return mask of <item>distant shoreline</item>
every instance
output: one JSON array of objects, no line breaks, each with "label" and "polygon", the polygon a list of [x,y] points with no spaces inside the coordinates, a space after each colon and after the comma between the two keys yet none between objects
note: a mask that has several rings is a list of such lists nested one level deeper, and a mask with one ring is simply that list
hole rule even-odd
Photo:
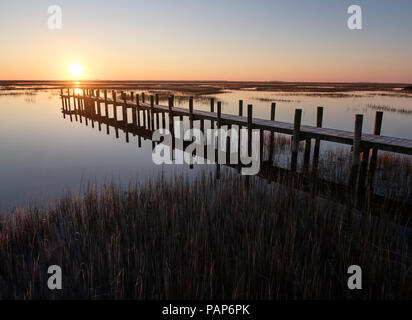
[{"label": "distant shoreline", "polygon": [[0,90],[28,90],[57,89],[73,85],[77,85],[80,87],[99,87],[99,89],[112,89],[157,90],[168,90],[177,91],[195,94],[214,94],[223,92],[226,90],[248,90],[272,92],[307,92],[328,93],[362,91],[376,91],[399,92],[406,92],[404,89],[411,86],[410,84],[400,83],[349,83],[327,82],[292,82],[270,81],[265,82],[243,81],[167,81],[163,80],[155,81],[142,81],[138,80],[134,81],[104,80],[75,81],[39,80],[11,80],[13,81],[2,80],[0,83]]}]

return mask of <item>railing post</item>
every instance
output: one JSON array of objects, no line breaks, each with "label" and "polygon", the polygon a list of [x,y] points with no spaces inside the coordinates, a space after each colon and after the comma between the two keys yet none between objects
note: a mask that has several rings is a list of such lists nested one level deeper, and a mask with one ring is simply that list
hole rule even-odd
[{"label": "railing post", "polygon": [[[210,112],[214,112],[214,108],[215,100],[214,98],[211,98],[210,103]],[[214,120],[211,120],[211,129],[214,129]]]},{"label": "railing post", "polygon": [[127,101],[126,96],[127,95],[123,94],[123,109],[122,107],[123,115],[123,121],[126,126],[128,124],[127,111]]},{"label": "railing post", "polygon": [[104,92],[104,96],[105,112],[105,117],[108,118],[108,110],[107,95],[107,89],[105,89]]},{"label": "railing post", "polygon": [[154,97],[152,94],[150,97],[150,110],[151,120],[151,124],[150,122],[151,127],[150,129],[154,131],[155,130],[154,127]]},{"label": "railing post", "polygon": [[189,116],[191,135],[193,132],[193,125],[194,121],[193,114],[193,97],[190,97],[189,100]]},{"label": "railing post", "polygon": [[352,158],[351,171],[350,182],[351,186],[356,186],[358,171],[360,163],[361,141],[362,135],[363,115],[359,114],[358,113],[355,117],[355,123],[354,132],[353,143]]},{"label": "railing post", "polygon": [[139,94],[137,94],[135,95],[136,105],[136,112],[137,122],[137,126],[140,127],[140,99]]},{"label": "railing post", "polygon": [[252,104],[248,104],[247,116],[248,138],[248,153],[249,157],[251,156],[252,152],[252,129],[253,123],[252,125],[253,108]]},{"label": "railing post", "polygon": [[115,119],[117,122],[117,112],[116,97],[116,93],[113,89],[112,91],[113,107],[114,120]]},{"label": "railing post", "polygon": [[[315,139],[314,153],[313,158],[312,169],[314,173],[315,175],[316,173],[318,168],[320,149],[320,141],[319,139]],[[321,128],[323,124],[323,107],[319,106],[317,108],[317,121],[316,126],[319,128]]]},{"label": "railing post", "polygon": [[67,88],[67,95],[68,107],[71,112],[71,108],[70,95],[70,88]]},{"label": "railing post", "polygon": [[[374,148],[373,147],[370,162],[369,174],[368,179],[368,185],[372,185],[377,165],[378,151],[378,149]],[[381,131],[383,118],[383,112],[377,110],[375,118],[374,135],[381,135]]]},{"label": "railing post", "polygon": [[175,147],[175,136],[174,127],[173,108],[173,103],[174,103],[173,99],[173,95],[171,95],[168,100],[168,104],[169,122],[169,132],[171,133],[172,137],[172,144],[170,152],[170,160],[173,160],[173,155]]},{"label": "railing post", "polygon": [[292,152],[291,169],[292,171],[296,171],[297,167],[297,161],[299,148],[300,140],[300,130],[302,113],[302,109],[297,109],[295,110],[294,123],[293,137],[292,146]]},{"label": "railing post", "polygon": [[100,97],[100,91],[98,88],[96,91],[96,99],[97,113],[100,117],[101,116],[101,112]]},{"label": "railing post", "polygon": [[[273,160],[274,146],[274,133],[272,130],[270,133],[270,138],[269,155],[269,161],[272,165]],[[271,107],[271,113],[270,117],[271,121],[275,121],[276,103],[274,102],[272,102]]]}]

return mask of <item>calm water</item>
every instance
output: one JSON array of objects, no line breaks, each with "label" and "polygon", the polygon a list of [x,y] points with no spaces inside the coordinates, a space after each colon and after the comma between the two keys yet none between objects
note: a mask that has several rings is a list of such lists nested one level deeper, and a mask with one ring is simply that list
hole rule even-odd
[{"label": "calm water", "polygon": [[[130,143],[126,143],[125,135],[119,130],[119,140],[115,137],[113,127],[107,136],[105,126],[100,133],[97,126],[86,125],[62,116],[59,92],[50,90],[31,95],[14,96],[0,95],[0,208],[5,209],[28,203],[46,204],[69,190],[75,192],[89,183],[108,181],[127,183],[158,175],[163,172],[167,175],[182,171],[190,175],[196,174],[201,169],[189,170],[187,165],[178,165],[158,166],[153,163],[151,153],[151,141],[142,141],[142,148],[137,147],[137,137],[130,136]],[[213,95],[218,100],[222,101],[222,112],[238,114],[238,100],[243,98],[245,106],[250,102],[254,107],[254,117],[270,118],[270,101],[277,101],[276,120],[292,122],[295,108],[303,108],[302,124],[316,125],[316,106],[325,106],[323,125],[327,127],[353,131],[354,115],[358,113],[364,114],[364,132],[372,133],[375,111],[369,104],[390,107],[391,111],[385,111],[382,130],[382,135],[412,139],[412,97],[387,96],[376,93],[372,95],[355,93],[355,96],[344,97],[310,96],[299,94],[287,94],[268,92],[237,91]],[[195,108],[208,110],[210,106],[204,101],[195,99]],[[187,102],[175,105],[187,107]]]}]

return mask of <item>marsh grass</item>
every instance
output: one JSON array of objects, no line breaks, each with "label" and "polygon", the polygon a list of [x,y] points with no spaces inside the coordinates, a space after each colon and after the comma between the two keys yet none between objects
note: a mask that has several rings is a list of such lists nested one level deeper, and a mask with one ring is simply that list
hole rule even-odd
[{"label": "marsh grass", "polygon": [[[67,196],[48,208],[22,208],[0,218],[0,299],[283,299],[353,299],[373,299],[412,298],[412,265],[410,245],[410,230],[397,224],[395,211],[390,222],[382,216],[373,216],[297,191],[288,185],[270,184],[256,177],[247,178],[224,170],[221,179],[217,181],[210,172],[205,172],[193,180],[180,175],[169,178],[161,176],[123,188],[113,185],[91,187],[83,194]],[[63,273],[63,290],[53,292],[47,288],[47,266],[55,264],[61,266]],[[348,268],[352,264],[361,265],[363,272],[363,291],[352,291],[347,288]]]},{"label": "marsh grass", "polygon": [[369,104],[368,103],[367,108],[379,111],[392,112],[396,112],[401,114],[405,114],[409,115],[412,114],[412,110],[405,107],[397,107],[386,105],[379,105],[373,104]]}]

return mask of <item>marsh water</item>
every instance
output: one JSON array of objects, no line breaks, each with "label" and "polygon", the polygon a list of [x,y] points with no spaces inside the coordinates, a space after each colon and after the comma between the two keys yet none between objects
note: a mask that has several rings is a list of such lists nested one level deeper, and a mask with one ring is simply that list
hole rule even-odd
[{"label": "marsh water", "polygon": [[[139,149],[136,137],[131,136],[127,144],[123,131],[117,139],[112,130],[108,135],[105,130],[99,131],[97,126],[93,127],[63,116],[59,90],[28,91],[22,93],[0,91],[0,209],[4,211],[16,206],[35,205],[46,205],[68,191],[75,193],[91,184],[109,182],[125,184],[132,183],[162,174],[167,175],[183,172],[189,176],[198,174],[205,167],[200,165],[190,170],[188,165],[170,165],[158,166],[152,162],[152,144],[150,140],[143,140]],[[276,102],[276,121],[293,122],[295,108],[303,109],[302,124],[315,126],[317,106],[324,106],[323,127],[353,131],[355,114],[364,114],[363,132],[373,133],[375,111],[384,110],[382,135],[412,139],[412,96],[394,93],[376,92],[355,92],[339,95],[326,95],[320,94],[268,92],[246,90],[242,91],[232,91],[206,96],[199,96],[194,98],[195,109],[209,110],[208,98],[213,97],[218,101],[222,101],[222,113],[238,114],[238,100],[243,99],[245,105],[253,103],[253,117],[269,119],[271,102]],[[188,98],[177,99],[176,106],[188,107]],[[167,102],[161,100],[162,105]]]}]

